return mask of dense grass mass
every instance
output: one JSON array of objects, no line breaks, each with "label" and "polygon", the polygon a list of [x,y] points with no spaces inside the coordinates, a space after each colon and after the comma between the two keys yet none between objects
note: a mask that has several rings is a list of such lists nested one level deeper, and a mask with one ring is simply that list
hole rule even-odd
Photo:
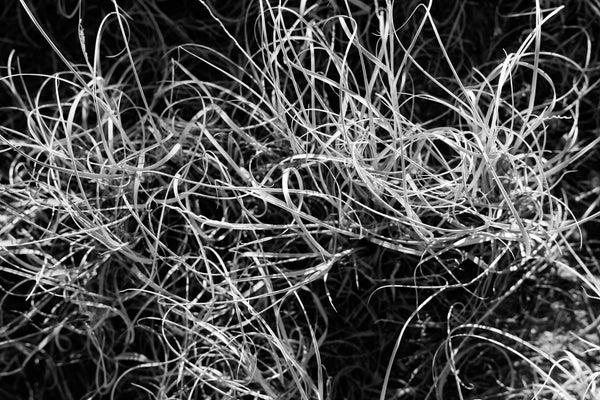
[{"label": "dense grass mass", "polygon": [[0,134],[0,399],[600,399],[600,284],[599,197],[600,5],[594,0],[397,1],[357,0],[299,1],[245,0],[27,1],[7,0],[1,16]]}]

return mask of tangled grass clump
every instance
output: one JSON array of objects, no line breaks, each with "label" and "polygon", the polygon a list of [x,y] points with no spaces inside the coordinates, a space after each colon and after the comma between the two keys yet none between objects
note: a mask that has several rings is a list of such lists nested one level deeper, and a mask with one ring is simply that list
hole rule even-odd
[{"label": "tangled grass clump", "polygon": [[[52,7],[13,1],[19,18],[0,17],[11,28],[24,31],[34,25],[41,36],[21,35],[0,45],[11,49],[0,78],[6,100],[0,122],[0,226],[0,393],[2,398],[151,399],[492,399],[505,398],[592,399],[600,395],[596,382],[598,370],[598,267],[597,132],[598,50],[591,38],[598,30],[599,11],[592,1],[542,2],[440,2],[294,1],[186,2],[174,11],[162,0],[145,0],[104,5],[62,0]],[[37,66],[31,59],[38,50],[53,62]]]}]

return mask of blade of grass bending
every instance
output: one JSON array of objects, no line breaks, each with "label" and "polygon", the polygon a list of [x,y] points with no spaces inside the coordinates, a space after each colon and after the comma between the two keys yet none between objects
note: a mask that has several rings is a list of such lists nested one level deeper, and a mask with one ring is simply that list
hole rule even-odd
[{"label": "blade of grass bending", "polygon": [[394,361],[399,348],[403,337],[406,330],[409,326],[409,324],[419,313],[426,305],[438,295],[442,293],[446,290],[446,287],[442,288],[442,289],[430,296],[418,306],[408,318],[404,324],[399,334],[398,338],[392,351],[382,386],[380,394],[380,400],[386,400],[386,394]]}]

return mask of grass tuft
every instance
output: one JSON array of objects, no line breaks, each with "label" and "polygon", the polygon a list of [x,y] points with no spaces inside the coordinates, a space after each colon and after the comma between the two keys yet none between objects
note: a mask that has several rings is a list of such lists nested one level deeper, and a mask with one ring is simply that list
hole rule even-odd
[{"label": "grass tuft", "polygon": [[12,33],[2,40],[0,147],[0,398],[129,399],[593,399],[597,397],[599,323],[598,202],[598,52],[595,41],[600,11],[592,1],[443,2],[339,1],[320,2],[216,1],[184,2],[174,10],[162,0],[120,1],[103,4],[63,1],[50,5],[11,0],[0,20]]}]

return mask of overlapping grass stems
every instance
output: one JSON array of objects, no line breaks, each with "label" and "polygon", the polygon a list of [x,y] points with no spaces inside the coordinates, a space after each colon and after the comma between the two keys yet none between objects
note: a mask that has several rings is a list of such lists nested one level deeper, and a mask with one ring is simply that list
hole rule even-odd
[{"label": "overlapping grass stems", "polygon": [[[1,267],[0,392],[3,398],[319,399],[593,398],[597,395],[598,240],[587,234],[585,223],[598,223],[597,171],[586,172],[597,154],[597,52],[592,39],[600,13],[593,2],[567,2],[563,8],[547,2],[395,2],[270,2],[262,0],[188,5],[175,12],[159,1],[143,0],[103,9],[96,5],[57,3],[64,18],[84,17],[72,44],[57,43],[39,8],[24,1],[19,4],[21,26],[37,26],[53,46],[53,73],[30,72],[12,52],[0,80],[14,102],[3,110],[0,149],[2,153],[0,252]],[[91,32],[84,24],[100,14]]]}]

